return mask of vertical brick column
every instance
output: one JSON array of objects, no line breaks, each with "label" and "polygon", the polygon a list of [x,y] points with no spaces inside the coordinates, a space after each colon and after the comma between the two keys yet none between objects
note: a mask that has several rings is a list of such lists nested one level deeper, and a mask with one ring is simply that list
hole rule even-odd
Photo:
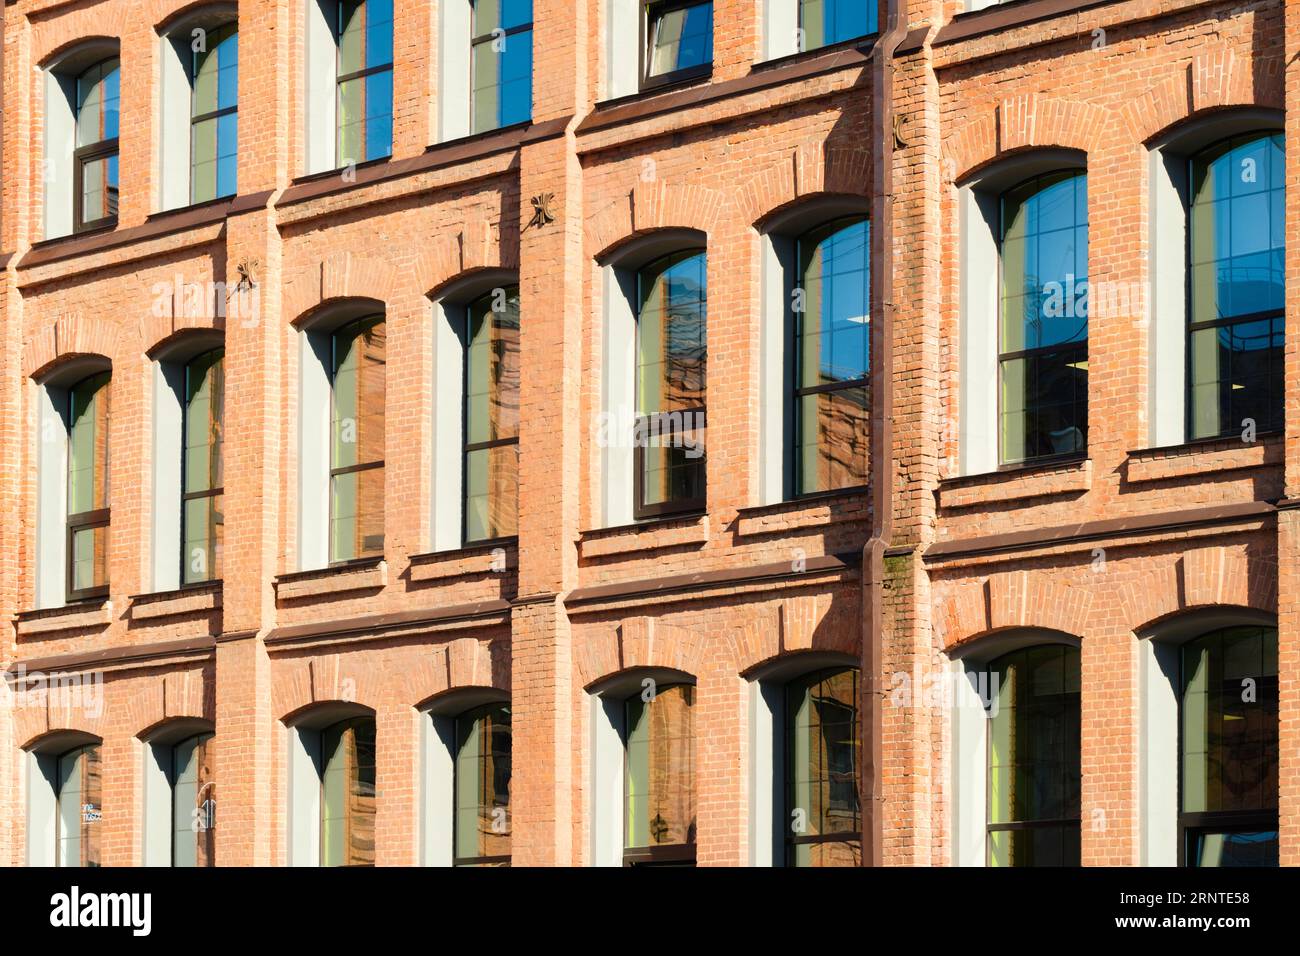
[{"label": "vertical brick column", "polygon": [[[886,289],[893,301],[893,439],[889,452],[893,460],[871,462],[873,485],[893,474],[892,506],[894,523],[883,566],[881,658],[862,691],[873,694],[881,713],[880,807],[880,862],[886,865],[931,865],[936,840],[932,837],[933,807],[942,799],[944,766],[935,757],[934,737],[941,734],[945,714],[927,692],[926,677],[944,666],[930,627],[930,588],[919,557],[934,539],[934,494],[941,451],[939,287],[941,152],[938,91],[928,49],[896,58],[892,90],[893,108],[900,118],[893,156],[894,274],[872,287]],[[912,22],[923,20],[928,9],[937,20],[937,4],[911,4]],[[894,695],[895,674],[907,674],[911,694]],[[873,303],[873,321],[879,321],[882,303]],[[873,415],[873,428],[884,425],[879,412]],[[876,370],[885,363],[872,360]]]},{"label": "vertical brick column", "polygon": [[[1279,707],[1279,784],[1280,862],[1284,865],[1300,865],[1300,509],[1279,510],[1277,552]],[[1285,432],[1285,504],[1296,503],[1300,496],[1300,242],[1292,238],[1300,235],[1300,0],[1286,0],[1284,11],[1286,198],[1286,257]]]},{"label": "vertical brick column", "polygon": [[[573,862],[572,793],[574,788],[571,635],[562,595],[577,585],[578,479],[583,424],[580,420],[581,331],[583,272],[581,173],[570,133],[523,146],[520,162],[521,403],[519,501],[519,599],[512,618],[513,768],[512,801],[512,855],[515,865],[567,865]],[[534,123],[572,117],[586,88],[587,7],[551,0],[538,0],[534,6]],[[555,222],[531,226],[532,198],[548,195]]]},{"label": "vertical brick column", "polygon": [[[283,368],[287,346],[281,317],[280,239],[272,211],[251,202],[254,208],[231,216],[227,221],[225,274],[228,295],[237,287],[242,265],[256,285],[250,296],[233,298],[246,307],[226,322],[225,472],[224,499],[227,534],[224,545],[223,628],[216,661],[216,777],[220,781],[216,854],[218,865],[265,865],[281,862],[275,825],[274,749],[280,740],[271,708],[271,667],[261,638],[275,622],[273,578],[279,569],[279,523],[282,509],[291,505],[280,500],[279,464],[297,403],[285,402]],[[240,6],[240,102],[265,106],[240,112],[239,194],[248,197],[273,189],[287,180],[290,147],[288,97],[291,64],[288,4],[246,4]]]}]

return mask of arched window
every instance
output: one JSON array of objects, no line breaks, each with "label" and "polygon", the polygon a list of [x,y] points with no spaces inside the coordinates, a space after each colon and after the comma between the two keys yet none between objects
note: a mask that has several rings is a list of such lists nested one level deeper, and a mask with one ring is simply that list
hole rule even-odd
[{"label": "arched window", "polygon": [[797,242],[798,277],[793,312],[795,328],[793,443],[794,447],[796,495],[804,495],[866,485],[870,416],[868,379],[870,339],[869,225],[864,218],[847,218],[827,223],[804,234]]},{"label": "arched window", "polygon": [[334,35],[337,46],[336,82],[337,92],[337,134],[336,161],[339,166],[387,157],[392,150],[393,70],[393,0],[337,0],[334,12]]},{"label": "arched window", "polygon": [[1279,704],[1277,631],[1272,627],[1242,626],[1219,629],[1181,645],[1179,710],[1180,724],[1180,844],[1182,861],[1189,866],[1274,866],[1278,864],[1278,798]]},{"label": "arched window", "polygon": [[624,768],[624,865],[694,865],[696,832],[695,754],[693,720],[694,685],[674,684],[666,686],[653,686],[624,700],[625,753]]},{"label": "arched window", "polygon": [[172,866],[212,866],[214,862],[216,797],[214,768],[210,744],[215,734],[205,733],[190,737],[169,748],[171,763],[169,778],[171,783],[172,853]]},{"label": "arched window", "polygon": [[995,659],[988,668],[989,707],[987,757],[988,778],[987,861],[990,866],[1077,866],[1080,861],[1080,657],[1077,647],[1052,643],[1019,649]]},{"label": "arched window", "polygon": [[1284,252],[1285,186],[1283,133],[1279,132],[1238,135],[1207,148],[1190,159],[1189,257],[1188,364],[1188,435],[1191,440],[1239,433],[1253,421],[1256,433],[1280,430],[1283,423],[1283,371],[1285,272]]},{"label": "arched window", "polygon": [[185,366],[185,385],[182,540],[183,544],[182,582],[190,584],[222,579],[223,539],[224,348],[200,354]]},{"label": "arched window", "polygon": [[238,39],[237,24],[233,22],[205,33],[202,49],[195,50],[191,41],[189,69],[191,88],[191,143],[190,154],[191,176],[191,203],[198,203],[235,194],[237,190],[238,104]]},{"label": "arched window", "polygon": [[1001,195],[999,246],[1002,277],[998,343],[1000,394],[999,424],[1000,460],[1006,465],[1084,452],[1087,446],[1088,372],[1087,258],[1088,254],[1087,176],[1079,170],[1063,170],[1034,177]]},{"label": "arched window", "polygon": [[348,322],[331,336],[331,404],[332,414],[330,468],[330,562],[336,564],[367,557],[382,556],[384,549],[384,491],[386,331],[384,316],[373,316]]},{"label": "arched window", "polygon": [[114,57],[91,66],[77,77],[75,108],[76,145],[73,165],[74,229],[84,230],[112,224],[116,221],[118,200],[118,147],[120,90],[119,61]]},{"label": "arched window", "polygon": [[468,309],[465,354],[465,378],[466,398],[464,461],[464,542],[476,544],[517,535],[520,356],[519,286],[497,288],[471,303]]},{"label": "arched window", "polygon": [[63,867],[97,867],[101,865],[100,826],[102,814],[102,776],[99,744],[89,744],[67,752],[57,758],[56,795],[56,865]]},{"label": "arched window", "polygon": [[365,866],[375,864],[375,822],[376,800],[375,777],[376,744],[375,721],[370,717],[358,717],[335,724],[320,732],[321,795],[320,800],[320,864],[324,866]]},{"label": "arched window", "polygon": [[706,336],[707,316],[706,254],[701,250],[687,250],[664,256],[642,268],[637,275],[637,409],[634,513],[636,518],[700,510],[705,507]]},{"label": "arched window", "polygon": [[786,866],[860,866],[862,850],[859,770],[861,741],[858,723],[858,671],[850,667],[819,671],[791,681],[786,687],[785,727]]},{"label": "arched window", "polygon": [[509,703],[490,703],[465,712],[455,719],[455,749],[454,786],[455,800],[454,863],[459,866],[481,866],[508,865],[510,860],[511,709]]},{"label": "arched window", "polygon": [[69,389],[68,395],[67,584],[67,600],[72,601],[102,597],[108,593],[108,537],[110,524],[109,477],[110,373],[105,371],[84,379]]}]

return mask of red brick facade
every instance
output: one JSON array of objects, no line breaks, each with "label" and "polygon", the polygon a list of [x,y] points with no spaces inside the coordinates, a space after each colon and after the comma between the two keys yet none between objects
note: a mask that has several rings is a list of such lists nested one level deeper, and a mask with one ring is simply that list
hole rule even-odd
[{"label": "red brick facade", "polygon": [[[1284,435],[1147,451],[1149,339],[1145,314],[1105,315],[1091,325],[1088,458],[1052,467],[960,477],[960,185],[1005,157],[1053,147],[1085,152],[1091,193],[1090,277],[1148,285],[1148,145],[1181,122],[1238,107],[1286,113],[1288,237],[1300,219],[1300,2],[1023,2],[964,15],[958,2],[881,2],[879,39],[762,64],[761,0],[715,0],[714,73],[702,84],[603,105],[607,2],[534,0],[534,120],[528,128],[438,145],[437,0],[396,2],[392,160],[303,180],[304,27],[301,2],[240,2],[238,197],[197,210],[159,213],[158,31],[188,0],[19,0],[4,5],[3,180],[0,196],[0,614],[8,623],[0,663],[13,670],[102,674],[102,708],[8,690],[0,719],[0,862],[26,859],[27,749],[58,730],[102,739],[104,864],[142,863],[144,739],[167,722],[192,717],[215,730],[218,865],[284,865],[289,851],[287,725],[318,704],[344,701],[373,710],[377,725],[375,860],[385,866],[420,862],[422,707],[455,689],[495,688],[513,703],[512,860],[517,865],[583,865],[591,859],[592,687],[634,668],[670,668],[693,676],[698,863],[742,866],[752,859],[748,676],[776,659],[815,649],[862,659],[865,862],[939,866],[952,862],[952,729],[943,705],[889,700],[898,675],[946,670],[950,651],[996,632],[1041,628],[1078,638],[1082,649],[1082,860],[1086,866],[1141,861],[1139,639],[1154,624],[1202,609],[1255,609],[1279,624],[1281,860],[1300,864],[1300,548],[1300,412],[1300,338],[1288,331]],[[760,227],[771,214],[830,194],[872,203],[874,273],[889,251],[893,269],[873,277],[873,448],[871,491],[759,506]],[[606,253],[658,229],[694,229],[708,236],[708,513],[639,527],[601,527],[600,400]],[[522,357],[518,543],[432,554],[432,303],[459,280],[487,269],[516,273],[520,287]],[[299,326],[324,306],[356,298],[380,301],[387,321],[386,546],[381,564],[299,573]],[[199,327],[221,331],[226,347],[224,580],[217,586],[150,596],[153,353]],[[110,596],[108,602],[36,612],[38,386],[44,375],[85,354],[112,361]],[[120,211],[114,231],[42,242],[43,65],[88,37],[117,38],[122,62]],[[255,284],[260,313],[252,320],[188,315],[174,282],[235,286],[243,273]],[[1300,314],[1300,242],[1287,253],[1288,318]],[[555,221],[533,224],[534,201],[546,196]]]}]

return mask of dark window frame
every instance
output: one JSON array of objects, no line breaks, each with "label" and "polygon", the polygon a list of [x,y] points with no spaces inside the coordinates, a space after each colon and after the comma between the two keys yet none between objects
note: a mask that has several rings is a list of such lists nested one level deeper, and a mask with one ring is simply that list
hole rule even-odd
[{"label": "dark window frame", "polygon": [[[346,164],[342,155],[342,143],[343,127],[340,121],[342,111],[340,107],[343,84],[353,80],[367,78],[382,72],[395,73],[395,67],[392,58],[386,63],[360,69],[344,74],[340,72],[340,65],[343,26],[342,17],[343,0],[333,0],[334,13],[331,24],[335,49],[335,168],[342,169],[349,165],[358,167],[367,163],[383,161],[392,157],[393,141],[391,129],[391,119],[394,106],[390,99],[390,132],[388,152],[380,156],[370,157],[361,156],[353,158]],[[369,101],[370,83],[363,85],[362,117],[363,141],[366,131],[366,107]],[[368,27],[370,11],[367,0],[362,0]],[[363,31],[362,63],[368,48],[365,44]],[[394,18],[390,23],[395,33],[396,19],[396,8],[394,4]]]},{"label": "dark window frame", "polygon": [[[993,850],[992,834],[996,832],[1013,832],[1074,826],[1082,835],[1082,802],[1080,802],[1080,813],[1078,817],[1044,818],[996,823],[991,822],[993,800],[991,763],[993,722],[990,715],[986,711],[984,777],[985,790],[984,853],[985,866],[991,866]],[[1064,647],[1078,649],[1075,645],[1048,642],[1012,648],[985,663],[982,669],[990,674],[1000,662],[1011,655],[1041,647]],[[1080,740],[1078,772],[1082,783],[1082,740]],[[986,685],[992,687],[991,681]]]},{"label": "dark window frame", "polygon": [[[495,294],[495,290],[490,290],[469,302],[464,308],[462,347],[461,406],[461,541],[463,546],[476,548],[513,545],[518,541],[518,534],[479,539],[469,538],[469,505],[468,484],[469,460],[472,452],[486,450],[513,445],[518,448],[520,439],[517,433],[514,438],[494,439],[477,442],[469,442],[469,382],[472,315],[475,307]],[[501,287],[507,290],[514,289],[519,296],[519,287],[516,282]],[[516,507],[518,498],[518,468],[516,468]],[[521,302],[520,319],[522,336],[522,306]]]},{"label": "dark window frame", "polygon": [[[622,754],[623,795],[620,810],[622,821],[622,867],[663,866],[697,866],[697,841],[678,844],[659,844],[633,847],[629,845],[626,779],[629,775],[628,762],[629,757],[628,744],[631,729],[626,722],[627,705],[634,698],[639,697],[642,691],[638,690],[621,698],[624,725],[621,736]],[[678,687],[690,687],[694,693],[696,685],[690,681],[676,680],[655,687],[655,694]],[[692,787],[698,800],[698,781],[693,767],[692,772]],[[692,710],[692,737],[695,737],[694,714]],[[695,706],[693,692],[691,706]]]},{"label": "dark window frame", "polygon": [[[1056,463],[1062,463],[1087,457],[1089,436],[1088,419],[1090,412],[1090,397],[1085,390],[1085,406],[1083,448],[1069,451],[1007,460],[1003,444],[1002,371],[1004,362],[1052,354],[1081,353],[1082,361],[1089,362],[1089,346],[1091,331],[1091,315],[1088,316],[1088,334],[1082,342],[1063,343],[1007,352],[1002,351],[1003,304],[1005,285],[1005,259],[1003,251],[1006,231],[1005,208],[1007,196],[1033,182],[1062,173],[1069,173],[1076,178],[1082,176],[1087,183],[1088,171],[1085,167],[1063,166],[1036,173],[1000,191],[997,195],[998,212],[996,238],[998,273],[997,291],[998,305],[994,334],[997,359],[997,399],[996,418],[997,470],[1012,470]],[[1088,219],[1089,245],[1091,247],[1091,223]],[[1091,376],[1087,388],[1091,388]],[[1091,282],[1086,276],[1083,281]]]},{"label": "dark window frame", "polygon": [[[646,504],[645,499],[645,461],[646,441],[633,441],[633,519],[637,521],[668,517],[684,517],[705,512],[707,508],[707,364],[704,385],[705,402],[701,405],[665,412],[645,414],[637,410],[634,416],[636,433],[647,435],[651,433],[668,438],[687,431],[704,431],[706,437],[701,477],[702,497]],[[704,256],[707,282],[707,246],[689,246],[657,257],[636,269],[636,353],[640,352],[641,319],[645,298],[642,285],[644,273],[667,259],[688,254]],[[639,406],[641,374],[639,360],[634,369],[633,391]],[[672,416],[691,416],[692,428],[676,427]],[[705,353],[707,362],[707,317],[708,297],[707,286],[704,301],[706,317],[705,330]]]},{"label": "dark window frame", "polygon": [[[867,331],[867,375],[856,380],[809,386],[801,385],[805,310],[792,311],[793,329],[789,376],[792,381],[790,394],[794,411],[787,441],[787,452],[792,471],[787,473],[794,501],[823,495],[866,490],[869,482],[838,488],[805,491],[802,486],[803,462],[802,415],[798,414],[801,398],[813,395],[860,388],[866,390],[868,425],[870,429],[871,401],[870,381],[872,362],[870,325]],[[805,290],[806,271],[802,266],[804,244],[808,237],[823,230],[832,230],[823,237],[823,241],[842,229],[858,223],[866,223],[869,243],[871,225],[870,218],[863,214],[852,214],[833,218],[807,229],[794,240],[794,290]],[[870,301],[870,251],[867,247],[867,288],[869,306],[875,306]],[[864,472],[870,478],[870,450],[868,446]]]},{"label": "dark window frame", "polygon": [[[74,146],[73,157],[73,233],[94,231],[115,226],[118,218],[117,212],[113,211],[96,220],[84,220],[84,201],[85,167],[98,160],[106,161],[119,156],[119,137],[115,136],[81,146]],[[115,53],[83,69],[74,80],[75,95],[79,98],[80,83],[85,74],[111,61],[118,61],[119,91],[121,71],[120,55]],[[73,118],[74,142],[81,123],[81,111],[78,105]],[[106,188],[104,200],[106,212],[109,206],[109,193]],[[101,90],[101,110],[104,108]],[[104,82],[102,73],[99,82]]]},{"label": "dark window frame", "polygon": [[[713,0],[646,0],[642,4],[639,45],[639,91],[644,92],[710,77],[713,70],[713,58],[706,63],[679,69],[653,76],[650,73],[651,62],[650,45],[653,39],[653,28],[658,19],[665,14],[702,5],[706,2],[712,7]],[[711,8],[711,24],[715,26],[712,16],[714,12]]]},{"label": "dark window frame", "polygon": [[[191,204],[219,200],[237,194],[237,185],[234,192],[222,194],[216,181],[214,172],[214,197],[210,200],[197,200],[194,195],[195,180],[194,171],[194,129],[200,123],[212,120],[218,120],[225,116],[238,114],[239,105],[237,96],[235,105],[200,114],[195,114],[195,100],[197,93],[197,85],[196,52],[192,50],[186,66],[191,88],[190,105],[190,122],[189,129],[190,143],[189,196]],[[211,33],[216,34],[230,29],[230,33],[219,41],[217,46],[231,36],[235,37],[237,46],[239,33],[237,20],[224,23]],[[218,166],[220,162],[220,141],[218,136],[217,143],[218,154],[216,158]],[[214,47],[209,54],[216,52]]]},{"label": "dark window frame", "polygon": [[[211,355],[215,352],[220,352],[223,366],[223,384],[225,350],[223,345],[198,354],[185,363],[182,388],[185,399],[182,409],[181,459],[180,574],[180,589],[205,587],[222,582],[221,576],[212,575],[200,581],[186,581],[187,561],[185,551],[187,524],[187,502],[204,498],[216,498],[224,496],[224,486],[193,492],[186,492],[188,467],[189,393],[189,383],[192,365],[197,361]],[[221,424],[224,444],[224,399],[223,395]],[[209,565],[210,569],[214,562],[210,560]]]},{"label": "dark window frame", "polygon": [[[797,676],[786,682],[782,690],[784,697],[783,707],[782,748],[783,771],[782,791],[785,803],[784,823],[782,829],[784,836],[784,866],[795,867],[795,846],[858,842],[861,852],[862,834],[862,795],[861,788],[863,725],[861,700],[863,687],[860,669],[850,666],[830,666]],[[791,832],[788,822],[794,809],[789,786],[794,766],[792,747],[792,715],[789,705],[790,688],[800,681],[820,680],[846,671],[854,671],[857,690],[854,705],[855,734],[857,742],[854,753],[855,765],[854,769],[859,828],[854,831],[838,831],[813,835],[798,836]]]},{"label": "dark window frame", "polygon": [[[1177,758],[1176,798],[1177,802],[1177,867],[1195,867],[1190,850],[1192,841],[1204,833],[1220,833],[1274,831],[1281,840],[1280,806],[1271,810],[1263,809],[1187,812],[1183,810],[1184,756],[1184,697],[1186,692],[1185,649],[1187,645],[1222,630],[1231,629],[1231,625],[1227,628],[1215,628],[1198,635],[1178,647],[1177,732],[1176,736]],[[1271,625],[1254,625],[1247,623],[1243,626],[1256,626],[1272,631],[1274,641],[1278,641],[1278,629]],[[1280,716],[1279,712],[1278,743],[1280,748]]]},{"label": "dark window frame", "polygon": [[[1187,156],[1185,161],[1186,191],[1184,198],[1184,301],[1185,307],[1184,328],[1184,435],[1190,441],[1215,440],[1237,436],[1241,433],[1241,425],[1222,427],[1217,435],[1194,437],[1195,411],[1192,372],[1193,357],[1192,342],[1195,332],[1208,329],[1225,328],[1257,322],[1282,320],[1283,334],[1286,330],[1286,304],[1279,309],[1266,310],[1228,318],[1193,322],[1194,305],[1193,296],[1194,291],[1192,251],[1193,233],[1191,221],[1196,198],[1193,192],[1195,165],[1201,158],[1226,144],[1239,141],[1243,144],[1273,137],[1283,133],[1279,129],[1265,127],[1220,138]],[[1256,436],[1281,433],[1285,426],[1285,374],[1281,378],[1282,394],[1276,397],[1275,418],[1270,428],[1257,424]],[[1283,182],[1283,203],[1285,212],[1286,186]]]},{"label": "dark window frame", "polygon": [[[455,749],[453,753],[452,764],[453,769],[452,782],[453,802],[458,789],[459,762],[458,757],[462,741],[461,736],[461,721],[471,719],[478,721],[489,709],[510,708],[509,701],[499,700],[485,703],[460,713],[453,720],[453,740]],[[452,839],[453,867],[468,867],[489,866],[501,864],[510,865],[513,854],[502,854],[482,856],[462,857],[455,855],[459,842],[459,807],[452,806]],[[513,777],[513,723],[511,729],[511,761]]]},{"label": "dark window frame", "polygon": [[[333,419],[336,399],[337,353],[338,337],[352,328],[377,320],[386,327],[386,312],[365,315],[342,323],[330,332],[330,358],[329,381],[330,393],[329,454],[327,534],[326,548],[329,568],[338,568],[384,559],[387,547],[387,517],[385,513],[385,544],[378,555],[359,555],[345,559],[333,558],[334,499],[333,488],[334,478],[384,468],[387,458],[345,466],[337,466],[334,459],[335,444]],[[387,436],[386,422],[387,400],[387,378],[385,378],[385,444]],[[387,357],[387,346],[385,346],[385,362]]]},{"label": "dark window frame", "polygon": [[[482,129],[475,128],[477,115],[474,84],[476,57],[480,46],[491,42],[496,38],[493,32],[477,36],[472,35],[475,0],[471,5],[471,33],[469,50],[467,86],[469,93],[469,135],[473,136],[509,128],[507,125],[498,124]],[[523,24],[503,30],[501,36],[508,41],[509,37],[526,32],[534,31],[535,19]],[[532,102],[533,84],[530,78],[530,93],[529,116],[527,120],[518,121],[510,125],[521,125],[532,122],[533,106]]]},{"label": "dark window frame", "polygon": [[[74,588],[74,547],[76,532],[111,527],[111,502],[110,505],[83,512],[67,514],[65,520],[65,602],[71,604],[101,599],[109,596],[111,584],[111,575],[108,583],[81,589]],[[65,494],[70,496],[72,454],[71,439],[74,422],[72,412],[75,388],[83,382],[106,373],[96,372],[83,378],[68,389],[67,405],[68,411],[67,449],[64,479],[65,485]],[[106,424],[108,432],[105,436],[104,469],[105,499],[111,501],[111,426],[112,416],[111,405]],[[112,389],[111,372],[108,379],[100,390]],[[107,541],[105,547],[105,558],[106,566],[110,558]]]}]

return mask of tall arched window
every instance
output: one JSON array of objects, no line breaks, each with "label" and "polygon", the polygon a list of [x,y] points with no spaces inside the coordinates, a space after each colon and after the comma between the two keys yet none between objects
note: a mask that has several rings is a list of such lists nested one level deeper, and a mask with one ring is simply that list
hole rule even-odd
[{"label": "tall arched window", "polygon": [[332,417],[330,471],[330,562],[337,563],[384,554],[384,497],[386,328],[383,316],[372,316],[347,323],[332,335],[331,388]]},{"label": "tall arched window", "polygon": [[237,190],[238,104],[238,41],[237,24],[231,23],[205,33],[203,49],[194,50],[191,43],[190,76],[192,86],[191,103],[191,203],[198,203],[235,194]]},{"label": "tall arched window", "polygon": [[492,703],[475,708],[460,715],[455,722],[455,758],[454,781],[455,802],[454,833],[454,861],[457,866],[481,866],[508,865],[510,860],[511,709],[509,703]]},{"label": "tall arched window", "polygon": [[1088,263],[1087,175],[1075,169],[1038,175],[1001,195],[999,240],[1002,277],[998,342],[1000,391],[999,430],[1001,462],[1011,464],[1085,452],[1087,443],[1088,383]]},{"label": "tall arched window", "polygon": [[375,777],[376,744],[375,721],[370,717],[358,717],[338,723],[321,731],[320,863],[324,866],[365,866],[375,864],[375,820],[376,800]]},{"label": "tall arched window", "polygon": [[214,864],[215,812],[216,800],[214,768],[210,744],[215,734],[205,733],[187,738],[171,748],[170,781],[172,785],[172,866],[210,866]]},{"label": "tall arched window", "polygon": [[628,698],[624,703],[625,757],[624,809],[625,813],[624,865],[694,865],[696,833],[695,755],[693,717],[694,685],[675,684],[666,686],[652,686]]},{"label": "tall arched window", "polygon": [[808,232],[798,240],[799,273],[793,312],[795,322],[794,441],[796,493],[802,495],[866,485],[870,418],[868,378],[870,343],[869,225],[864,218],[839,219]]},{"label": "tall arched window", "polygon": [[992,866],[1077,866],[1080,861],[1080,660],[1078,648],[1060,643],[1018,649],[1002,656],[989,665],[987,862]]},{"label": "tall arched window", "polygon": [[465,356],[465,378],[466,398],[464,461],[464,541],[475,544],[517,535],[520,359],[520,322],[518,286],[497,288],[472,303],[468,308]]},{"label": "tall arched window", "polygon": [[819,671],[792,681],[785,687],[786,744],[784,764],[786,798],[786,864],[790,866],[860,866],[862,852],[859,772],[861,741],[858,724],[858,672],[853,667]]},{"label": "tall arched window", "polygon": [[638,272],[637,351],[637,406],[634,514],[637,518],[699,510],[705,507],[706,342],[707,304],[706,254],[701,249],[672,253],[649,264]]},{"label": "tall arched window", "polygon": [[110,372],[102,372],[84,379],[69,390],[67,525],[68,544],[67,599],[71,601],[102,597],[108,593],[108,539],[110,523],[109,476]]},{"label": "tall arched window", "polygon": [[189,584],[221,579],[223,542],[224,349],[216,349],[198,356],[185,366],[185,386],[182,539],[184,543],[183,552],[182,582]]},{"label": "tall arched window", "polygon": [[58,757],[56,784],[56,865],[63,867],[97,867],[101,865],[101,857],[102,777],[99,744],[90,744],[67,752]]},{"label": "tall arched window", "polygon": [[1255,433],[1279,430],[1283,423],[1283,374],[1285,270],[1285,179],[1283,133],[1239,135],[1213,145],[1190,159],[1188,363],[1188,437],[1194,439],[1236,434],[1253,422]]},{"label": "tall arched window", "polygon": [[1277,630],[1269,627],[1245,626],[1216,630],[1181,646],[1180,714],[1180,829],[1181,860],[1191,866],[1261,866],[1278,864],[1278,793],[1279,707]]},{"label": "tall arched window", "polygon": [[334,25],[337,48],[337,166],[363,162],[389,156],[392,150],[393,72],[393,0],[337,0]]},{"label": "tall arched window", "polygon": [[114,56],[90,67],[77,77],[75,111],[76,143],[73,166],[74,229],[84,230],[112,224],[116,221],[118,200],[118,147],[120,90],[119,61]]}]

